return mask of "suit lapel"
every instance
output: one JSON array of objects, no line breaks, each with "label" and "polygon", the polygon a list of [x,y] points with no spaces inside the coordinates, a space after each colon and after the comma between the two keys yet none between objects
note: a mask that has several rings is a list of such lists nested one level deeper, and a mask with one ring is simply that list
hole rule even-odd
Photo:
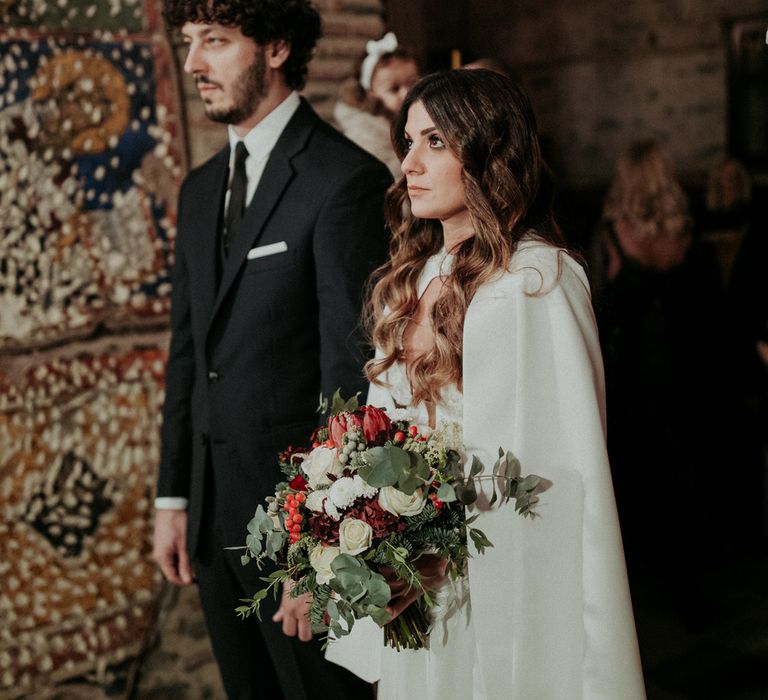
[{"label": "suit lapel", "polygon": [[210,318],[213,310],[216,293],[219,237],[218,232],[222,215],[224,196],[226,189],[229,154],[229,147],[220,151],[210,164],[210,173],[204,178],[204,182],[213,184],[207,190],[190,193],[194,198],[191,222],[196,234],[190,238],[194,250],[192,260],[199,261],[201,274],[194,280],[196,295],[200,300],[202,310]]},{"label": "suit lapel", "polygon": [[252,200],[247,209],[241,222],[239,231],[231,248],[229,256],[224,266],[211,317],[211,325],[224,299],[228,293],[247,258],[247,253],[262,235],[265,225],[271,214],[280,201],[283,193],[294,176],[294,169],[290,160],[304,148],[311,132],[319,119],[302,97],[302,102],[279,138],[268,160]]}]

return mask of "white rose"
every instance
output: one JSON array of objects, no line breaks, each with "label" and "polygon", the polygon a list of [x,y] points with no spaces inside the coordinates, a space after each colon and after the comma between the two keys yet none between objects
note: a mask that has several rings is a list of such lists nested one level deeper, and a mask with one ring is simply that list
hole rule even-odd
[{"label": "white rose", "polygon": [[308,484],[312,489],[316,489],[320,486],[328,485],[332,482],[327,476],[329,473],[335,476],[340,476],[343,471],[343,467],[338,461],[336,457],[336,450],[324,447],[317,447],[306,457],[302,463],[302,469],[308,477]]},{"label": "white rose", "polygon": [[413,516],[418,514],[422,511],[426,504],[426,500],[421,489],[417,489],[412,495],[408,495],[394,487],[390,486],[380,488],[378,500],[379,504],[382,508],[396,516]]},{"label": "white rose", "polygon": [[354,518],[347,518],[340,523],[339,530],[339,539],[341,552],[346,554],[355,555],[364,551],[371,545],[372,537],[372,528],[368,523]]},{"label": "white rose", "polygon": [[317,545],[312,551],[309,556],[310,565],[316,570],[316,579],[318,584],[325,584],[335,577],[330,565],[340,553],[339,547]]},{"label": "white rose", "polygon": [[324,512],[323,501],[328,497],[328,490],[318,490],[316,491],[309,492],[306,498],[305,505],[309,510],[316,513],[320,513]]},{"label": "white rose", "polygon": [[346,509],[352,504],[357,496],[357,490],[356,485],[353,479],[349,477],[342,477],[333,482],[328,490],[328,496],[337,509]]}]

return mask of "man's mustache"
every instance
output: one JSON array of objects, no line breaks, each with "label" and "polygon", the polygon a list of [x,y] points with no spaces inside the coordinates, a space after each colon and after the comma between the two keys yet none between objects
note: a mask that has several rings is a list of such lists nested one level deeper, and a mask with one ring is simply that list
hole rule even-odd
[{"label": "man's mustache", "polygon": [[220,88],[223,86],[221,84],[216,82],[209,79],[205,76],[201,75],[197,75],[195,78],[195,83],[198,87],[203,84],[215,87]]}]

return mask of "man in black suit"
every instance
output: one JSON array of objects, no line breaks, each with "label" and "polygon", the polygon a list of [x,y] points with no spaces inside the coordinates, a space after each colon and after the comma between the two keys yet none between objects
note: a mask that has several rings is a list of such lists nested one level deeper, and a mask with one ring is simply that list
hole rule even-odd
[{"label": "man in black suit", "polygon": [[323,122],[295,91],[304,86],[308,62],[320,32],[320,18],[307,0],[165,0],[166,21],[180,30],[189,49],[183,69],[195,78],[208,118],[229,124],[230,146],[187,176],[180,195],[172,303],[172,335],[166,379],[162,453],[158,487],[154,555],[168,580],[178,585],[191,584],[195,572],[214,650],[229,698],[363,698],[371,695],[370,686],[325,660],[308,624],[306,599],[283,596],[278,610],[265,608],[264,621],[238,619],[233,609],[262,586],[256,566],[241,567],[240,552],[223,549],[244,543],[246,524],[280,478],[275,454],[290,444],[305,444],[318,419],[316,409],[320,393],[329,396],[339,387],[346,396],[365,390],[362,369],[364,354],[359,321],[362,290],[370,271],[385,258],[386,242],[383,220],[383,195],[391,179],[386,168]]}]

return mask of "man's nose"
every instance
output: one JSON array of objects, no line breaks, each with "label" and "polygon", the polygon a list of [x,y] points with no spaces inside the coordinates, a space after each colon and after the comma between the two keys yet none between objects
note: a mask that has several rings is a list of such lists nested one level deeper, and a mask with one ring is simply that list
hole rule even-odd
[{"label": "man's nose", "polygon": [[186,73],[193,75],[204,72],[205,68],[205,64],[202,58],[199,48],[193,44],[189,44],[187,55],[186,57],[183,68]]}]

